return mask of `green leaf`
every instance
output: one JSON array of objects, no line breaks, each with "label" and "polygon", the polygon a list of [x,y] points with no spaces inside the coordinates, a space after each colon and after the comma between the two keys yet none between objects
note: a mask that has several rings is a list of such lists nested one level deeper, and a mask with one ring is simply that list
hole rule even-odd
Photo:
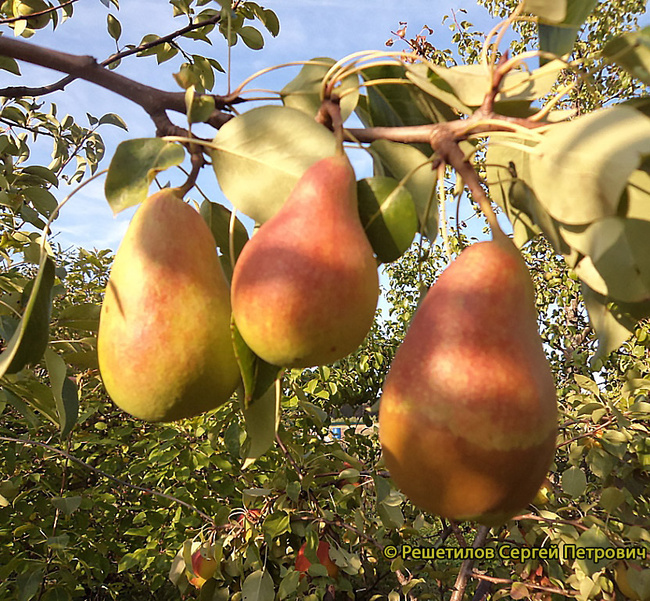
[{"label": "green leaf", "polygon": [[275,594],[273,579],[267,571],[259,570],[247,576],[242,586],[241,593],[241,597],[242,601],[273,601]]},{"label": "green leaf", "polygon": [[38,165],[31,165],[23,169],[23,174],[33,175],[53,185],[54,186],[58,186],[58,178],[56,174],[50,169],[46,167]]},{"label": "green leaf", "polygon": [[68,364],[83,370],[92,369],[98,369],[98,357],[96,348],[86,351],[77,351],[65,352],[63,355],[66,362]]},{"label": "green leaf", "polygon": [[602,491],[599,503],[601,507],[610,513],[616,510],[625,500],[625,494],[620,489],[613,487],[608,487]]},{"label": "green leaf", "polygon": [[650,26],[637,31],[624,33],[611,39],[605,46],[603,50],[603,54],[609,62],[618,65],[636,78],[645,83],[650,85]]},{"label": "green leaf", "polygon": [[591,324],[595,331],[598,339],[598,348],[593,358],[592,363],[599,358],[604,357],[620,347],[632,334],[634,330],[635,321],[629,318],[611,311],[609,307],[610,300],[594,291],[583,283],[581,288],[582,294]]},{"label": "green leaf", "polygon": [[197,123],[206,122],[215,110],[215,101],[212,96],[206,95],[196,94],[193,86],[190,86],[185,95],[188,123]]},{"label": "green leaf", "polygon": [[122,32],[122,28],[121,24],[117,18],[113,15],[109,13],[107,16],[107,30],[110,36],[116,41],[118,41],[120,37]]},{"label": "green leaf", "polygon": [[429,160],[422,152],[410,146],[383,140],[373,142],[370,146],[371,153],[377,160],[383,172],[378,174],[392,177],[401,181],[405,176],[410,175],[404,184],[411,194],[417,213],[421,230],[431,241],[435,240],[438,232],[438,214],[437,201],[435,196],[436,174],[431,168]]},{"label": "green leaf", "polygon": [[4,70],[16,75],[20,76],[21,74],[19,66],[15,59],[5,56],[0,56],[0,69]]},{"label": "green leaf", "polygon": [[158,138],[132,139],[120,143],[111,161],[105,183],[105,195],[114,215],[127,208],[138,204],[147,198],[149,186],[157,173],[174,166],[180,165],[185,157],[185,149],[179,144],[167,142]]},{"label": "green leaf", "polygon": [[128,127],[124,121],[119,115],[112,113],[107,113],[100,118],[98,122],[100,126],[101,125],[107,124],[116,126],[128,132]]},{"label": "green leaf", "polygon": [[77,421],[79,409],[79,396],[76,384],[67,377],[67,370],[65,362],[57,353],[50,349],[46,349],[45,354],[45,360],[49,376],[52,391],[56,404],[61,432],[62,439],[66,439]]},{"label": "green leaf", "polygon": [[[566,7],[566,13],[561,21],[552,18],[547,21],[540,19],[538,26],[539,47],[541,51],[559,56],[563,56],[571,53],[579,32],[586,20],[597,4],[597,0],[561,0]],[[552,17],[559,17],[561,10],[555,11],[545,11]],[[551,4],[546,0],[536,0],[538,6],[544,3],[547,7]],[[540,56],[540,64],[546,63],[548,59]]]},{"label": "green leaf", "polygon": [[231,332],[235,354],[242,376],[244,388],[244,399],[243,404],[244,408],[248,408],[250,404],[262,397],[277,378],[283,368],[269,364],[259,357],[250,349],[241,336],[233,319],[231,322]]},{"label": "green leaf", "polygon": [[294,570],[287,573],[282,579],[279,586],[278,592],[278,596],[280,600],[285,599],[295,593],[299,586],[301,573]]},{"label": "green leaf", "polygon": [[44,568],[38,568],[24,572],[17,577],[16,584],[18,593],[17,597],[17,601],[29,601],[34,598],[40,589],[44,578]]},{"label": "green leaf", "polygon": [[358,199],[360,218],[375,253],[380,260],[385,263],[391,262],[399,258],[410,246],[418,230],[419,222],[412,196],[408,189],[404,186],[400,186],[396,179],[387,177],[364,178],[357,183]]},{"label": "green leaf", "polygon": [[563,491],[572,497],[578,497],[585,493],[587,483],[586,476],[582,469],[575,466],[572,466],[563,472],[561,478],[561,484]]},{"label": "green leaf", "polygon": [[301,176],[316,161],[335,154],[337,145],[334,135],[327,129],[300,111],[286,107],[266,106],[253,109],[227,122],[219,131],[213,141],[214,147],[211,151],[213,167],[222,190],[235,207],[259,223],[263,223],[273,216],[282,205]]},{"label": "green leaf", "polygon": [[[458,119],[457,114],[450,109],[448,105],[434,96],[430,96],[412,85],[403,85],[413,78],[422,77],[426,80],[427,69],[425,64],[419,67],[415,65],[388,65],[372,66],[364,70],[362,75],[366,81],[372,84],[367,89],[367,99],[366,116],[359,110],[360,116],[367,126],[397,126],[420,125],[443,122]],[[374,85],[374,80],[395,80],[395,82]],[[430,153],[431,149],[425,145],[416,145],[421,151]]]},{"label": "green leaf", "polygon": [[263,529],[273,540],[285,533],[290,531],[290,515],[286,511],[278,510],[267,516],[264,521],[263,525]]},{"label": "green leaf", "polygon": [[561,222],[578,225],[590,223],[596,219],[615,215],[623,192],[631,175],[639,166],[644,155],[650,154],[650,119],[631,107],[619,106],[599,110],[566,123],[557,124],[545,135],[543,141],[534,149],[540,156],[531,157],[531,174],[532,186],[539,201],[552,217]]},{"label": "green leaf", "polygon": [[78,496],[72,496],[68,497],[52,497],[52,505],[66,515],[71,515],[81,507],[82,497]]},{"label": "green leaf", "polygon": [[637,592],[639,599],[646,599],[650,598],[650,569],[637,570],[632,568],[627,570],[627,576],[630,587],[633,591]]},{"label": "green leaf", "polygon": [[579,235],[574,234],[573,238],[569,238],[571,244],[586,256],[575,267],[576,274],[588,285],[596,291],[615,300],[630,303],[634,303],[650,299],[650,221],[612,217],[596,221]]},{"label": "green leaf", "polygon": [[[599,527],[594,525],[588,530],[583,532],[579,537],[577,541],[577,546],[591,549],[600,548],[611,548],[612,544],[604,532]],[[586,575],[590,576],[601,570],[609,564],[612,560],[604,559],[596,562],[591,559],[585,559],[583,560],[577,560],[577,564]]]},{"label": "green leaf", "polygon": [[525,599],[530,597],[530,592],[524,583],[520,582],[514,582],[511,586],[509,594],[512,599]]},{"label": "green leaf", "polygon": [[29,187],[21,190],[21,194],[28,200],[41,215],[49,218],[52,213],[58,206],[58,202],[54,196],[49,190],[39,187]]},{"label": "green leaf", "polygon": [[650,173],[648,170],[647,159],[644,159],[641,169],[634,171],[628,180],[627,184],[626,193],[622,199],[619,214],[625,217],[650,221]]},{"label": "green leaf", "polygon": [[81,303],[64,308],[59,315],[57,321],[57,326],[86,331],[97,332],[99,325],[99,319],[101,311],[101,306],[93,303]]},{"label": "green leaf", "polygon": [[232,277],[232,266],[238,257],[249,238],[247,230],[241,221],[235,217],[233,233],[233,243],[234,257],[231,257],[230,246],[230,224],[232,216],[232,212],[222,205],[205,199],[200,206],[200,213],[212,232],[214,238],[217,246],[221,252],[221,263],[229,281]]},{"label": "green leaf", "polygon": [[250,443],[247,449],[246,457],[242,469],[245,469],[252,464],[254,460],[262,456],[273,444],[279,423],[281,409],[278,395],[274,386],[270,386],[265,393],[255,400],[250,402],[247,407],[242,407],[248,439]]},{"label": "green leaf", "polygon": [[524,11],[540,17],[548,21],[557,22],[557,23],[561,22],[566,18],[567,8],[567,0],[524,0]]},{"label": "green leaf", "polygon": [[21,217],[28,223],[29,223],[38,229],[43,230],[46,224],[39,216],[38,212],[34,210],[31,206],[23,203],[20,207],[18,212]]},{"label": "green leaf", "polygon": [[53,587],[49,587],[48,589],[41,598],[42,601],[72,601],[72,596],[68,589],[61,586],[55,586]]},{"label": "green leaf", "polygon": [[[529,155],[526,151],[513,148],[504,144],[512,140],[494,133],[490,138],[486,159],[486,175],[491,199],[501,208],[512,225],[515,244],[520,248],[540,233],[540,218],[551,219],[541,206],[534,193],[527,182],[530,178]],[[545,231],[556,250],[560,250],[557,241],[566,246],[557,233],[557,227],[553,226],[549,232]]]},{"label": "green leaf", "polygon": [[[510,71],[503,79],[500,90],[495,99],[497,105],[506,103],[521,102],[527,103],[547,95],[552,89],[559,75],[565,67],[565,62],[555,60],[532,72],[525,69]],[[481,105],[492,86],[492,75],[490,69],[484,64],[468,65],[463,65],[447,68],[430,63],[428,67],[434,75],[440,78],[460,101],[463,107],[477,107]]]},{"label": "green leaf", "polygon": [[237,30],[237,34],[241,37],[245,44],[245,45],[254,50],[258,50],[264,48],[264,40],[263,36],[259,30],[254,27],[250,26],[244,26]]},{"label": "green leaf", "polygon": [[273,37],[277,37],[280,31],[280,23],[278,18],[276,14],[273,10],[265,8],[266,9],[256,10],[256,14],[262,23],[271,34]]},{"label": "green leaf", "polygon": [[[309,60],[308,63],[314,63],[304,65],[296,77],[283,88],[280,93],[285,106],[301,110],[312,117],[316,116],[321,104],[321,82],[329,70],[335,63],[333,59],[325,57],[317,57]],[[356,107],[359,96],[359,80],[358,75],[354,74],[343,79],[335,91],[340,94],[345,93],[340,104],[342,117],[344,121],[350,116]]]},{"label": "green leaf", "polygon": [[377,504],[377,511],[382,523],[386,528],[393,529],[399,529],[404,525],[405,521],[400,505],[402,500],[396,495],[392,495]]},{"label": "green leaf", "polygon": [[[406,66],[407,72],[406,77],[421,90],[459,114],[470,115],[472,111],[456,94],[449,85],[433,68],[436,65],[431,65],[423,63],[415,63]],[[442,72],[450,70],[441,67]]]},{"label": "green leaf", "polygon": [[49,335],[49,324],[51,308],[51,295],[55,274],[55,263],[47,254],[43,253],[36,278],[25,289],[24,294],[29,295],[26,306],[18,327],[11,338],[6,348],[0,355],[0,378],[6,373],[15,373],[21,370],[26,364],[39,362],[47,346]]}]

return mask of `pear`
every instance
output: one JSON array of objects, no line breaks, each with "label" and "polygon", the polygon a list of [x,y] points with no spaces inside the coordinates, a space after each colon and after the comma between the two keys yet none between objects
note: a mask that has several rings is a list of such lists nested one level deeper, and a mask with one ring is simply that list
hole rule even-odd
[{"label": "pear", "polygon": [[229,400],[241,377],[231,342],[229,287],[221,266],[212,234],[199,213],[184,202],[178,189],[164,189],[145,200],[135,214],[115,257],[101,310],[98,337],[98,354],[100,371],[108,394],[121,409],[140,419],[157,422],[166,422],[194,416],[217,407]]},{"label": "pear", "polygon": [[232,303],[234,320],[243,339],[256,354],[269,363],[284,367],[306,367],[331,363],[351,353],[362,343],[372,324],[379,294],[377,264],[359,218],[355,174],[345,154],[341,153],[316,162],[304,173],[279,211],[265,223],[244,247],[235,265],[232,281]]},{"label": "pear", "polygon": [[526,265],[512,242],[502,232],[496,232],[492,240],[471,245],[444,271],[423,300],[394,359],[386,379],[380,403],[379,431],[385,462],[397,486],[416,505],[429,512],[455,520],[471,519],[487,525],[501,524],[532,501],[546,477],[555,453],[557,422],[557,405],[554,381],[538,332],[533,287]]}]

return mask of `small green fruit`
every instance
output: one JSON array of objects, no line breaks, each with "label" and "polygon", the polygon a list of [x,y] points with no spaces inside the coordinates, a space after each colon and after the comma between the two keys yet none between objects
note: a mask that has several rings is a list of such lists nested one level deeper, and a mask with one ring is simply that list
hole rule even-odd
[{"label": "small green fruit", "polygon": [[410,192],[405,186],[400,187],[396,179],[389,177],[373,177],[360,180],[357,184],[360,218],[373,249],[380,261],[387,263],[394,261],[403,255],[412,243],[419,226],[417,212]]}]

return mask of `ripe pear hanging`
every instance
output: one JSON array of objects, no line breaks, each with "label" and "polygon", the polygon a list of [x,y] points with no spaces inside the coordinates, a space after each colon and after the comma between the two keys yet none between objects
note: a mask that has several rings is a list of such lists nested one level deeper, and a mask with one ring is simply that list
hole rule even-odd
[{"label": "ripe pear hanging", "polygon": [[305,172],[278,213],[262,226],[245,246],[235,265],[232,282],[232,303],[234,320],[244,340],[256,354],[269,363],[286,367],[306,367],[331,363],[354,351],[362,343],[372,324],[379,294],[376,261],[359,219],[355,175],[345,153],[319,160]]},{"label": "ripe pear hanging", "polygon": [[113,401],[122,409],[140,419],[166,422],[194,416],[218,406],[229,400],[241,377],[231,342],[229,286],[221,268],[212,234],[198,212],[184,202],[177,189],[165,189],[148,198],[137,211],[115,257],[101,311],[98,338],[99,367],[106,388]]},{"label": "ripe pear hanging", "polygon": [[557,421],[557,402],[553,376],[544,353],[537,326],[534,291],[526,265],[511,241],[498,230],[491,241],[478,243],[465,250],[440,276],[418,309],[391,366],[382,394],[379,417],[380,437],[386,464],[396,484],[414,504],[432,513],[455,520],[472,519],[492,526],[503,522],[531,502],[547,474],[555,452]]}]

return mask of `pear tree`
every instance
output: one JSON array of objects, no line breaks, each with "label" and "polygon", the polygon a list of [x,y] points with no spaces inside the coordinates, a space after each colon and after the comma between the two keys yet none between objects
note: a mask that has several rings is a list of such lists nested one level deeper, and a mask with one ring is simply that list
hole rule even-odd
[{"label": "pear tree", "polygon": [[[485,0],[445,16],[454,47],[438,48],[428,25],[402,22],[383,48],[262,69],[230,85],[230,49],[238,43],[262,51],[266,37],[282,35],[275,10],[248,0],[173,0],[155,10],[171,11],[184,25],[166,34],[127,40],[117,0],[100,0],[115,52],[103,58],[76,53],[38,43],[45,27],[62,36],[79,11],[77,1],[6,0],[0,4],[0,211],[2,266],[0,277],[0,451],[4,464],[0,485],[0,597],[23,599],[494,599],[503,598],[650,599],[650,400],[650,166],[648,31],[637,24],[646,3],[587,0]],[[137,208],[120,251],[60,247],[56,221],[82,189],[99,183],[112,213]],[[94,116],[92,105],[61,118],[51,93],[64,94],[80,79],[146,111],[150,136],[131,137],[117,112]],[[176,68],[154,88],[124,74],[127,62],[151,61]],[[22,74],[25,63],[50,70],[53,83],[38,87]],[[373,174],[355,174],[347,158],[353,151],[365,154]],[[285,76],[281,89],[259,93],[260,81],[271,71]],[[469,21],[486,9],[495,20],[491,31],[478,31]],[[110,157],[103,137],[121,136]],[[222,50],[217,59],[205,51],[206,42]]]}]

